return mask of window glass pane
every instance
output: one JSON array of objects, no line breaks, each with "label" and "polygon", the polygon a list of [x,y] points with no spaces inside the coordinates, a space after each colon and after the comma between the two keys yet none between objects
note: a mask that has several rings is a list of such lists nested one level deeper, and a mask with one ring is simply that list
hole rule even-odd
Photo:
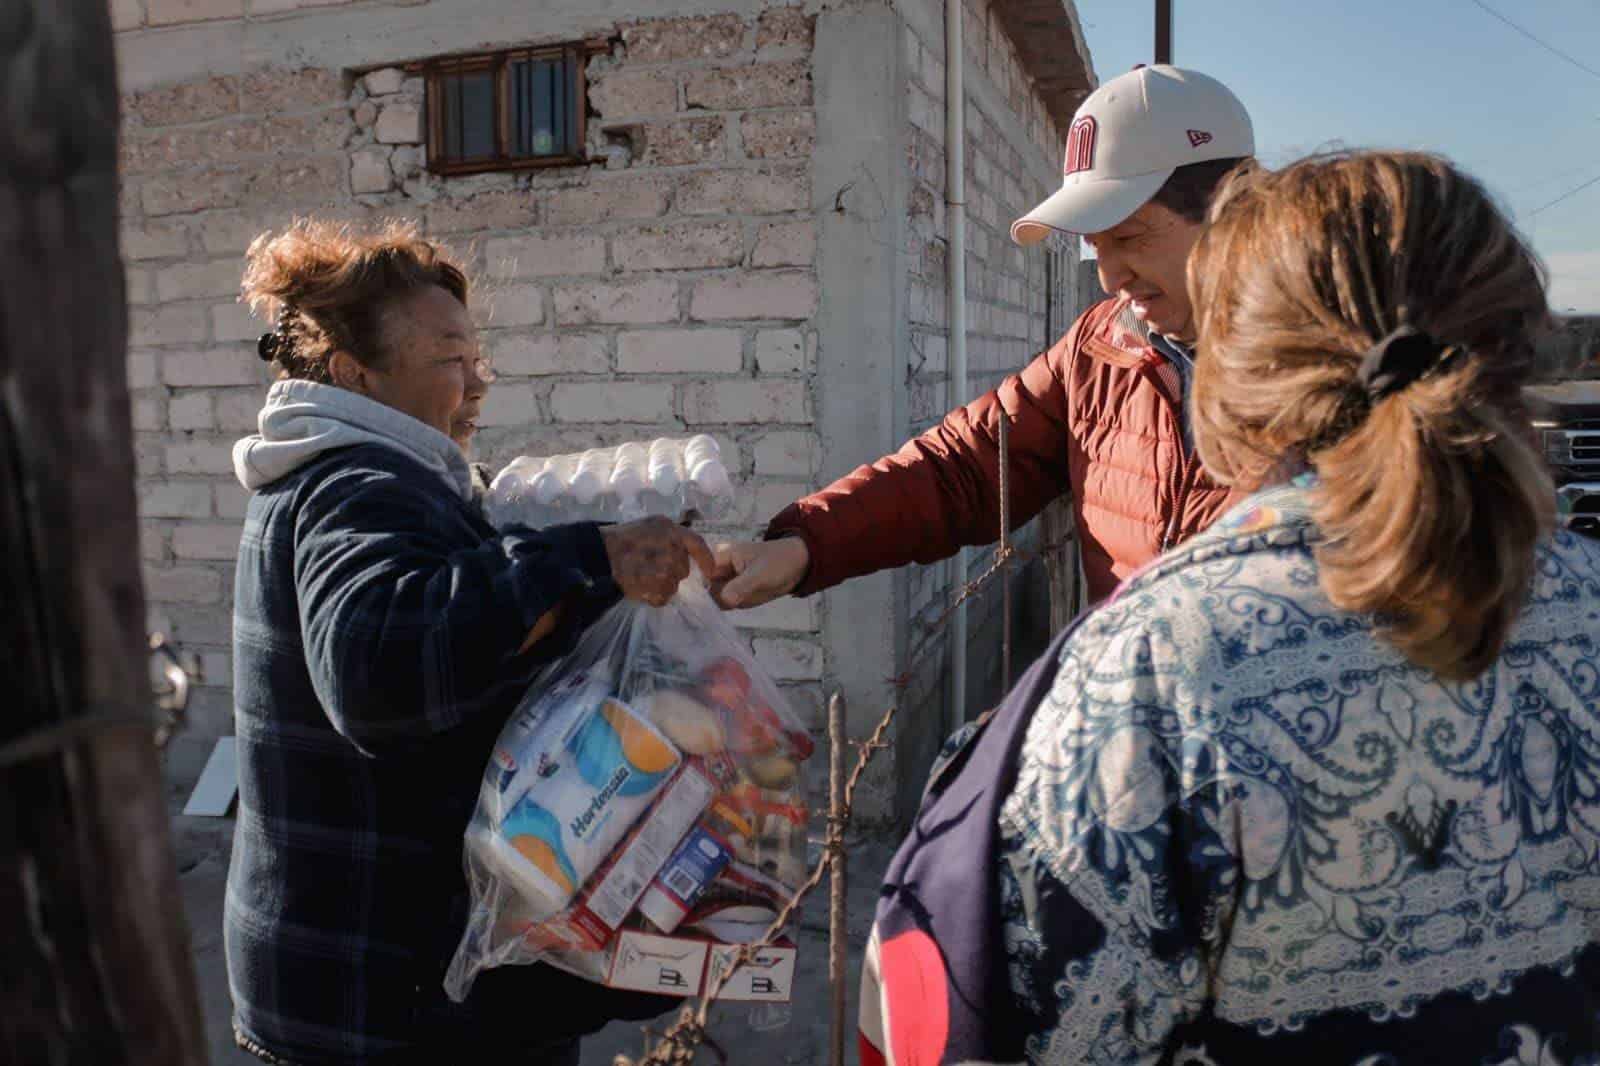
[{"label": "window glass pane", "polygon": [[490,71],[440,76],[439,82],[442,93],[442,121],[445,157],[452,162],[495,157],[496,151],[494,98],[494,76]]},{"label": "window glass pane", "polygon": [[510,87],[511,127],[513,132],[511,150],[518,158],[572,154],[576,149],[572,143],[575,124],[571,87],[572,68],[564,58],[515,60],[511,65]]}]

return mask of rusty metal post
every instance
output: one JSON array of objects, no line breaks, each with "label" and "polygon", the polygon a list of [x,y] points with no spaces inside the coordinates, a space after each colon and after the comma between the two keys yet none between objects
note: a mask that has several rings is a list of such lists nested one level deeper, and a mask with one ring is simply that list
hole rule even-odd
[{"label": "rusty metal post", "polygon": [[1000,525],[999,550],[1001,554],[1001,570],[999,576],[1002,593],[1002,691],[1009,694],[1012,678],[1012,604],[1010,574],[1011,562],[1011,528],[1009,457],[1009,414],[1002,406],[998,414]]},{"label": "rusty metal post", "polygon": [[845,827],[845,707],[842,694],[835,692],[830,699],[828,707],[828,725],[830,760],[830,804],[827,837],[830,867],[830,950],[829,973],[831,995],[830,1066],[844,1066],[846,1041],[846,984],[848,968],[847,889],[846,857],[843,838]]}]

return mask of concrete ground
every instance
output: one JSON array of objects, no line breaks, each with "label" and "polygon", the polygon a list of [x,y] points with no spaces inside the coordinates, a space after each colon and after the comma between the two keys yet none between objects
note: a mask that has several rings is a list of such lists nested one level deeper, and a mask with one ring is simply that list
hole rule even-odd
[{"label": "concrete ground", "polygon": [[[260,1061],[235,1048],[229,1020],[231,1011],[222,948],[223,897],[232,838],[233,819],[187,817],[179,813],[187,795],[177,781],[193,781],[205,754],[196,738],[182,738],[190,742],[169,753],[169,805],[184,907],[190,927],[212,1066],[252,1066]],[[802,1066],[828,1062],[829,991],[827,977],[827,883],[805,904],[796,938],[799,947],[795,995],[785,1023],[782,1012],[738,1003],[713,1009],[709,1028],[733,1065]],[[873,839],[851,842],[849,908],[850,950],[847,1061],[854,1061],[855,990],[878,884],[893,852],[893,841]],[[581,1066],[610,1066],[619,1052],[639,1056],[645,1036],[639,1023],[616,1023],[584,1042]],[[708,1051],[696,1061],[715,1064],[719,1059]],[[660,1028],[671,1017],[654,1023]]]}]

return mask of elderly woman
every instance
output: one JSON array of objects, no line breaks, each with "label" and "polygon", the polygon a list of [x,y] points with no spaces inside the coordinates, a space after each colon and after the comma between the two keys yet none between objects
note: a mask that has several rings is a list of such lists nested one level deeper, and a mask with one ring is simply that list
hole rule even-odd
[{"label": "elderly woman", "polygon": [[540,966],[488,973],[463,1006],[447,1002],[440,982],[467,915],[461,841],[494,739],[534,675],[618,597],[664,603],[696,559],[710,572],[710,555],[697,536],[662,519],[605,528],[587,524],[496,534],[476,508],[463,445],[470,440],[490,376],[468,312],[468,279],[443,251],[399,226],[366,236],[320,223],[303,223],[252,246],[243,291],[254,308],[275,314],[277,327],[259,346],[278,374],[259,417],[260,433],[240,441],[233,452],[237,476],[251,492],[238,563],[234,618],[235,704],[241,796],[225,910],[226,952],[239,1044],[271,1061],[318,1064],[489,1062],[577,1063],[576,1038],[615,1017],[657,1014],[662,1001],[622,996]]},{"label": "elderly woman", "polygon": [[1221,197],[1188,266],[1200,333],[1193,406],[1196,448],[1215,478],[1256,492],[1206,533],[1128,580],[1112,601],[1066,634],[976,735],[955,746],[887,880],[871,948],[863,1010],[864,1061],[1140,1064],[1598,1064],[1600,1051],[1600,545],[1552,529],[1553,493],[1517,399],[1547,313],[1540,269],[1478,185],[1435,156],[1359,152],[1309,159],[1277,173],[1240,174]]}]

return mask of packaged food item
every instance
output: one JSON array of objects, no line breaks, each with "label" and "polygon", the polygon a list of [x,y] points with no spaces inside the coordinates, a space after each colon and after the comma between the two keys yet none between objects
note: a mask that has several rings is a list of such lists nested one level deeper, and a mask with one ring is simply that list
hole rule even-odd
[{"label": "packaged food item", "polygon": [[515,732],[516,749],[498,748],[495,762],[502,769],[522,763],[526,768],[505,778],[504,789],[490,801],[500,812],[493,825],[472,826],[466,843],[493,872],[511,883],[537,916],[552,916],[566,906],[647,809],[678,767],[681,757],[666,737],[630,708],[614,698],[606,698],[563,720],[549,719],[534,728]]},{"label": "packaged food item", "polygon": [[[716,957],[718,927],[686,928],[700,908],[710,905],[756,906],[769,914],[783,907],[802,880],[809,816],[801,786],[801,766],[812,751],[811,741],[773,680],[763,673],[698,576],[690,578],[665,608],[619,603],[591,626],[570,653],[538,677],[504,729],[486,771],[463,851],[473,901],[467,926],[444,983],[451,997],[464,999],[476,974],[489,967],[547,961],[599,984],[645,980],[623,955],[648,968],[632,937],[684,933],[692,944],[669,949],[700,960],[698,978],[679,970],[691,995]],[[766,995],[753,985],[735,994]]]},{"label": "packaged food item", "polygon": [[603,949],[647,891],[650,884],[667,865],[718,787],[706,770],[691,760],[661,793],[659,800],[610,858],[595,873],[576,900],[560,916],[549,921],[533,933],[536,940],[542,937],[550,944],[590,951]]},{"label": "packaged food item", "polygon": [[659,689],[653,694],[647,711],[657,727],[685,752],[698,755],[704,755],[727,750],[725,715],[683,691],[675,689]]},{"label": "packaged food item", "polygon": [[672,933],[689,913],[694,905],[733,858],[731,847],[715,833],[704,825],[698,825],[691,830],[648,887],[639,904],[639,910],[661,933]]},{"label": "packaged food item", "polygon": [[[740,947],[699,938],[662,936],[629,929],[620,934],[604,983],[611,987],[668,995],[693,996],[705,993],[735,961]],[[791,999],[797,952],[792,942],[782,941],[756,951],[751,959],[734,971],[723,985],[717,998],[724,1001],[785,1003]]]}]

